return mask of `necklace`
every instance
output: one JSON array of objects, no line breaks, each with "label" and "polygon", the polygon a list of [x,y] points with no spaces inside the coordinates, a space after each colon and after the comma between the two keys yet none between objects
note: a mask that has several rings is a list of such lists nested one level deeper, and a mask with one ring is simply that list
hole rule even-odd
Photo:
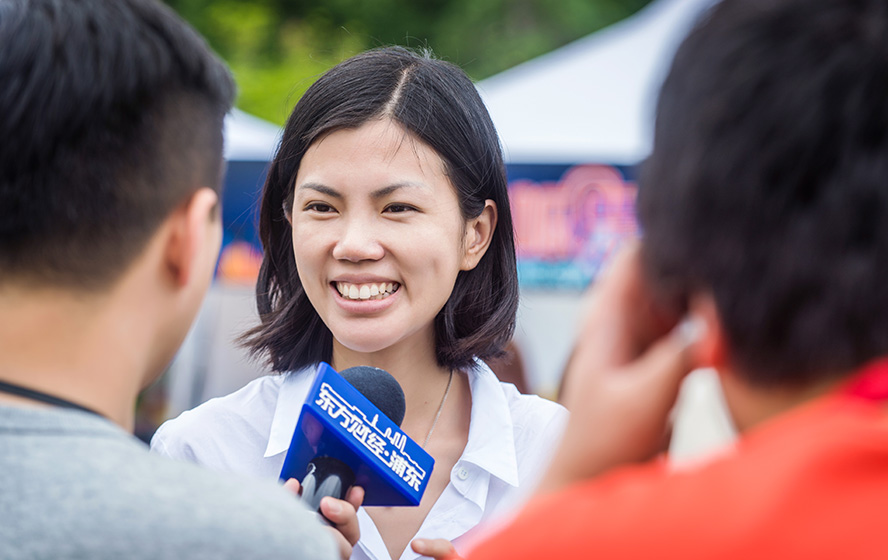
[{"label": "necklace", "polygon": [[443,397],[441,402],[439,406],[431,427],[423,443],[422,447],[425,448],[436,426],[450,391],[453,377],[453,371],[451,368],[449,378],[447,386]]}]

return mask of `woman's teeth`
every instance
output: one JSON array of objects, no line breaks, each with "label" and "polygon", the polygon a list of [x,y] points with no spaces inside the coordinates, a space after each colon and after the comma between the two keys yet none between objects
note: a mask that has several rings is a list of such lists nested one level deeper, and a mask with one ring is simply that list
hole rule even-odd
[{"label": "woman's teeth", "polygon": [[336,288],[342,297],[353,300],[383,299],[396,291],[401,286],[397,283],[393,283],[363,284],[359,285],[342,282],[335,282]]}]

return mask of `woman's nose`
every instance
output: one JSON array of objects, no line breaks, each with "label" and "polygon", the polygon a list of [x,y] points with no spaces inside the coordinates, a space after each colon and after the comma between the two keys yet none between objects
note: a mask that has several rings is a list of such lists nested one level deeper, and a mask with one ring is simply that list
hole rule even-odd
[{"label": "woman's nose", "polygon": [[333,249],[333,257],[338,260],[357,262],[367,260],[380,260],[384,255],[384,249],[373,226],[365,220],[347,220]]}]

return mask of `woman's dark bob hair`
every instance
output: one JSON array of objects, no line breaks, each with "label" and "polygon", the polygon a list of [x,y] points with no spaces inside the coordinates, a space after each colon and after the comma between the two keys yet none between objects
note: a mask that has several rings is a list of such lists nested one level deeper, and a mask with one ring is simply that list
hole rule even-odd
[{"label": "woman's dark bob hair", "polygon": [[474,357],[485,359],[499,356],[513,334],[518,300],[518,287],[513,230],[502,151],[492,121],[471,80],[455,65],[396,46],[361,53],[332,68],[310,87],[296,105],[286,125],[281,145],[270,167],[264,188],[260,214],[260,235],[265,251],[255,292],[261,323],[243,336],[243,341],[253,354],[265,356],[272,369],[281,373],[332,359],[332,335],[306,296],[296,268],[290,227],[284,213],[291,207],[295,177],[302,159],[311,144],[324,135],[339,129],[356,128],[374,119],[390,119],[430,147],[443,159],[446,173],[456,191],[464,219],[480,216],[487,198],[495,202],[499,216],[489,249],[474,270],[459,272],[451,297],[435,319],[436,359],[442,367],[463,368],[470,366]]}]

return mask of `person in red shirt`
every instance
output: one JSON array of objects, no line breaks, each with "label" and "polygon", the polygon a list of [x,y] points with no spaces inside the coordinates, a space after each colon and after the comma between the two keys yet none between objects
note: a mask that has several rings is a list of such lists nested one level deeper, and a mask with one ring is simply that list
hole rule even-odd
[{"label": "person in red shirt", "polygon": [[[571,421],[537,496],[517,516],[474,548],[470,560],[537,558],[888,558],[884,529],[888,502],[888,105],[888,4],[883,0],[724,0],[704,16],[681,46],[660,94],[652,154],[641,170],[638,209],[645,236],[639,245],[626,250],[596,287],[563,385]],[[735,446],[704,463],[678,469],[658,456],[681,380],[695,366],[717,369],[728,407],[741,435]]]}]

